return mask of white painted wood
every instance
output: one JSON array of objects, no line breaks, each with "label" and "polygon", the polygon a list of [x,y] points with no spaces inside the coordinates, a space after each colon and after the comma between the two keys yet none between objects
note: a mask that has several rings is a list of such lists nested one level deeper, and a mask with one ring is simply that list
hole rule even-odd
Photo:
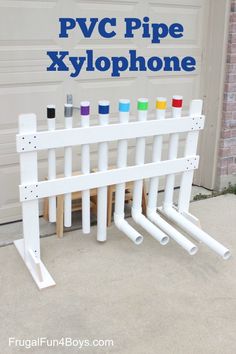
[{"label": "white painted wood", "polygon": [[160,135],[170,134],[190,131],[195,130],[203,129],[204,125],[204,116],[200,115],[194,119],[186,116],[185,119],[176,118],[161,120],[151,120],[140,122],[120,123],[104,126],[81,127],[72,129],[58,129],[54,131],[45,131],[37,132],[37,134],[17,134],[17,152],[35,151],[47,149],[97,143],[101,143],[105,141],[116,141],[122,139],[132,139],[152,136],[157,134]]},{"label": "white painted wood", "polygon": [[[23,238],[14,242],[17,249],[39,288],[43,288],[55,284],[53,280],[41,262],[40,255],[39,223],[39,208],[38,197],[34,200],[29,200],[26,196],[22,202],[22,210]],[[38,183],[37,152],[30,152],[25,154],[21,153],[20,158],[21,184],[33,183]],[[29,114],[19,116],[19,128],[20,132],[36,132],[36,114]],[[32,193],[31,190],[28,192]]]},{"label": "white painted wood", "polygon": [[[192,185],[193,179],[193,170],[182,173],[178,202],[178,211],[181,213],[186,212],[184,213],[188,213],[189,209],[189,204],[191,196]],[[185,151],[184,156],[188,156],[196,154],[198,141],[199,131],[192,131],[187,134],[187,137],[185,147]],[[190,115],[192,118],[197,117],[202,111],[202,104],[203,104],[202,100],[192,100],[190,106]]]},{"label": "white painted wood", "polygon": [[[39,215],[38,200],[36,199],[31,201],[26,198],[22,201],[23,228],[25,251],[25,258],[27,262],[28,256],[28,252],[30,249],[34,251],[36,257],[40,258],[39,230]],[[38,180],[37,152],[30,152],[25,154],[23,153],[20,154],[20,160],[21,184],[25,185],[34,183],[37,184]],[[36,114],[30,114],[26,115],[19,115],[19,131],[22,133],[26,132],[35,133],[36,131]]]},{"label": "white painted wood", "polygon": [[25,260],[24,251],[24,239],[21,239],[14,241],[14,243],[19,253],[31,274],[36,284],[40,290],[48,287],[53,286],[56,284],[44,265],[41,261],[41,260],[35,257],[32,250],[31,249],[30,256],[30,260],[26,262]]},{"label": "white painted wood", "polygon": [[[47,196],[60,195],[62,194],[100,187],[142,179],[150,178],[156,176],[163,176],[172,173],[178,173],[188,169],[196,169],[198,166],[199,156],[190,156],[187,158],[181,158],[174,160],[167,160],[159,162],[145,164],[145,169],[143,165],[135,166],[131,166],[123,168],[91,173],[87,175],[74,176],[65,178],[58,178],[54,181],[46,181],[38,182],[37,185],[22,185],[19,187],[20,191],[20,200],[24,201],[26,196],[30,200],[37,198],[43,198]],[[29,192],[33,189],[33,193]]]}]

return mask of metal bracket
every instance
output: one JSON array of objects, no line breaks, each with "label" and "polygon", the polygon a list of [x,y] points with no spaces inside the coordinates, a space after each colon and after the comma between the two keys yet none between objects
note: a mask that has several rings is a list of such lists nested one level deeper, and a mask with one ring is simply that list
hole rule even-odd
[{"label": "metal bracket", "polygon": [[204,127],[205,117],[206,116],[202,115],[197,117],[192,117],[192,120],[193,124],[191,130],[193,131],[198,130],[202,130]]}]

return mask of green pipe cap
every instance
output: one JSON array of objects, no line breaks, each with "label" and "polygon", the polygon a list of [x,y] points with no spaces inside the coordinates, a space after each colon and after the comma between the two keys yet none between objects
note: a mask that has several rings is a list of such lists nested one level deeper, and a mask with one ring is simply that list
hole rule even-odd
[{"label": "green pipe cap", "polygon": [[137,109],[143,111],[147,111],[148,109],[148,100],[146,99],[140,99],[138,100]]}]

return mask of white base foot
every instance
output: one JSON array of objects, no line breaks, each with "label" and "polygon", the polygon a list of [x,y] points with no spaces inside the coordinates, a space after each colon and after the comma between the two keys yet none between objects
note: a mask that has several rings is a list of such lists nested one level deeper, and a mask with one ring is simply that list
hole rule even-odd
[{"label": "white base foot", "polygon": [[40,259],[37,258],[34,254],[32,250],[29,250],[29,255],[27,260],[26,260],[24,248],[24,239],[21,239],[14,241],[14,243],[18,251],[27,267],[31,274],[39,289],[47,288],[48,287],[53,286],[56,284],[55,282]]}]

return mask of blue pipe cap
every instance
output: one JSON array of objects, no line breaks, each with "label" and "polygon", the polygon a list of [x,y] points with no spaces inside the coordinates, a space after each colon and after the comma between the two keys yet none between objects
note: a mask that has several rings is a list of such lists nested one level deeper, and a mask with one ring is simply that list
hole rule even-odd
[{"label": "blue pipe cap", "polygon": [[110,105],[109,101],[105,101],[105,100],[103,101],[99,101],[98,109],[98,113],[101,114],[109,114]]},{"label": "blue pipe cap", "polygon": [[120,99],[119,102],[119,112],[129,112],[130,110],[130,100],[126,99]]}]

